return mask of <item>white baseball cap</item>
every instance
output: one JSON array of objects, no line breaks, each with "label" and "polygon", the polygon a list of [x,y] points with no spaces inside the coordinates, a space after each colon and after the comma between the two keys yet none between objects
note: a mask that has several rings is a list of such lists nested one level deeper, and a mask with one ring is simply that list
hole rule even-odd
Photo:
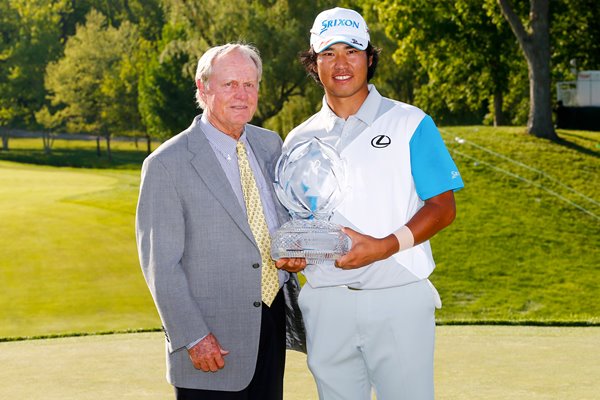
[{"label": "white baseball cap", "polygon": [[337,7],[321,12],[315,19],[311,32],[310,44],[315,52],[318,54],[333,44],[342,42],[361,50],[366,50],[370,39],[368,27],[362,16],[357,11]]}]

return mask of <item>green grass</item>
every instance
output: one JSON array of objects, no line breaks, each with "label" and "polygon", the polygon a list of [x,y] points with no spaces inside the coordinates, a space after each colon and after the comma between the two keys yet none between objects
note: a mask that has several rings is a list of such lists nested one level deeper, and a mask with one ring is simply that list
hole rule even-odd
[{"label": "green grass", "polygon": [[[44,152],[41,138],[10,138],[9,143],[9,151],[0,151],[0,160],[11,161],[30,164],[84,168],[105,169],[138,169],[145,157],[146,142],[140,139],[137,146],[129,140],[111,140],[111,147],[112,161],[108,159],[105,139],[100,140],[100,157],[97,153],[95,140],[56,139],[50,154]],[[157,147],[158,143],[152,143],[152,149]]]},{"label": "green grass", "polygon": [[[600,324],[600,290],[597,280],[600,262],[600,165],[597,132],[558,132],[568,142],[557,144],[523,135],[522,128],[453,127],[442,130],[466,183],[466,188],[456,193],[458,212],[457,221],[432,240],[437,267],[431,278],[442,295],[444,306],[436,315],[440,323],[473,323]],[[0,337],[16,337],[157,328],[160,324],[139,267],[134,237],[134,217],[139,181],[139,163],[144,157],[143,148],[135,149],[131,143],[115,145],[114,162],[96,160],[95,142],[57,141],[53,154],[63,154],[51,162],[59,167],[0,161]],[[9,152],[0,152],[0,160],[18,158],[42,163],[40,139],[11,139]],[[490,150],[523,164],[517,164],[485,150]],[[461,144],[453,140],[457,136],[467,140]],[[70,168],[70,164],[89,168]],[[587,213],[571,203],[586,208]],[[524,165],[544,172],[535,172]]]},{"label": "green grass", "polygon": [[[466,182],[466,188],[456,193],[458,219],[431,241],[438,266],[432,277],[442,296],[445,305],[437,314],[439,322],[471,321],[480,322],[505,321],[559,321],[600,322],[600,293],[597,276],[600,271],[600,154],[598,147],[600,133],[558,131],[565,142],[558,144],[524,135],[522,128],[453,127],[441,130]],[[455,141],[456,136],[466,140],[462,144]]]},{"label": "green grass", "polygon": [[158,319],[140,271],[134,239],[134,213],[139,180],[139,171],[93,170],[31,166],[0,161],[0,237],[2,241],[0,280],[0,336],[28,336],[72,332],[86,332],[159,326]]},{"label": "green grass", "polygon": [[[585,400],[597,399],[600,389],[600,364],[597,359],[597,345],[600,339],[600,328],[570,328],[482,326],[443,326],[436,329],[435,375],[436,400],[570,399]],[[173,397],[173,388],[165,381],[164,338],[163,333],[140,333],[136,334],[96,336],[0,343],[0,364],[11,368],[0,368],[0,399],[87,400],[105,399],[134,400],[168,399]],[[283,397],[287,400],[317,399],[316,386],[307,368],[305,355],[288,350],[287,355]],[[44,360],[50,360],[51,368],[39,367]],[[31,384],[32,376],[36,377],[35,384]]]}]

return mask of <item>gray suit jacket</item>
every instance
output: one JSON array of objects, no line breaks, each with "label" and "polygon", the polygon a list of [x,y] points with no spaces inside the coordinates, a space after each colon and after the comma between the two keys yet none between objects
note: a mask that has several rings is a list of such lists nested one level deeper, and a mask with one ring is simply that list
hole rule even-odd
[{"label": "gray suit jacket", "polygon": [[[136,218],[136,235],[141,266],[165,330],[167,355],[167,379],[173,386],[200,389],[238,391],[248,386],[254,372],[260,335],[261,307],[254,304],[261,301],[261,268],[253,267],[262,261],[245,215],[208,141],[197,123],[197,117],[189,128],[164,143],[145,160],[142,169],[142,179]],[[224,348],[230,351],[225,368],[215,373],[206,373],[194,368],[188,356],[186,345],[208,334],[213,333]],[[275,133],[247,124],[246,135],[266,179],[272,182],[275,164],[281,152],[281,139]],[[296,301],[299,286],[295,274],[291,274],[285,288],[289,347],[304,351],[304,331]],[[287,219],[287,213],[275,198],[280,223]]]}]

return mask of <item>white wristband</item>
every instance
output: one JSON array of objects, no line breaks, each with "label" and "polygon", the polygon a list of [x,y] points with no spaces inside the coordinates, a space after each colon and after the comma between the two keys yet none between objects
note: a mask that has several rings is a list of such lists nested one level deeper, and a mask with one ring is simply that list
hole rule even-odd
[{"label": "white wristband", "polygon": [[399,243],[399,252],[407,249],[413,247],[414,243],[414,237],[410,229],[405,225],[393,233],[396,237]]}]

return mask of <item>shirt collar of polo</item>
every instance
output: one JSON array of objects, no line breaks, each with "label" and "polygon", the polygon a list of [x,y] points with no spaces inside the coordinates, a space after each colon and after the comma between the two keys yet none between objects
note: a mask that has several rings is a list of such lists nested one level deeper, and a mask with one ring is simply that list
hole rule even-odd
[{"label": "shirt collar of polo", "polygon": [[[382,97],[373,84],[368,84],[369,94],[357,112],[357,113],[351,116],[358,119],[370,127],[374,123],[382,98]],[[337,120],[341,119],[331,109],[327,103],[325,96],[324,95],[322,102],[321,117],[324,119],[327,131],[331,131],[334,127]]]},{"label": "shirt collar of polo", "polygon": [[325,96],[324,95],[322,102],[322,107],[320,113],[320,117],[324,123],[326,131],[329,132],[333,130],[335,126],[336,121],[340,119],[330,108],[327,103]]},{"label": "shirt collar of polo", "polygon": [[369,90],[369,94],[363,103],[356,115],[359,119],[369,126],[373,124],[376,118],[379,107],[382,100],[382,97],[377,90],[374,85],[370,84],[368,86]]}]

